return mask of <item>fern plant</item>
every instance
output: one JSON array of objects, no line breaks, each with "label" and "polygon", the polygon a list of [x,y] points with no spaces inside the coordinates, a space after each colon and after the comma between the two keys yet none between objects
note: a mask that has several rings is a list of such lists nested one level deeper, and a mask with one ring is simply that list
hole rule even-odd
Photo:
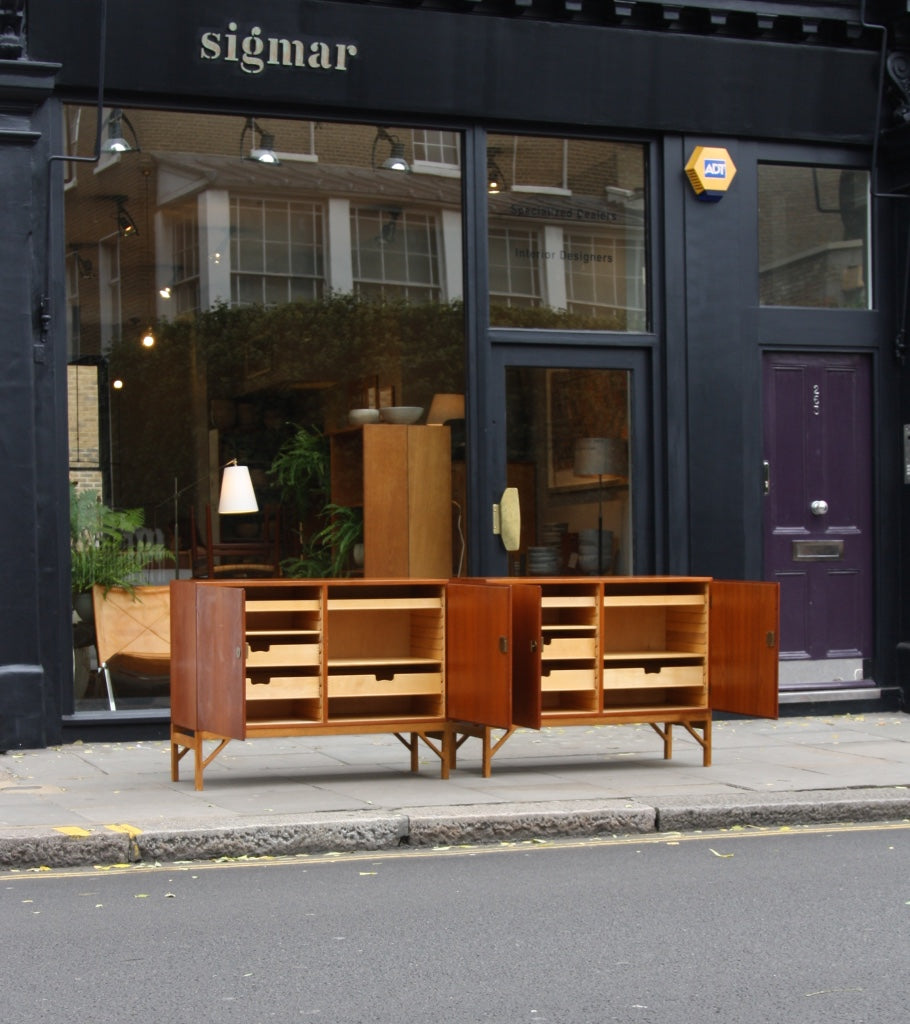
[{"label": "fern plant", "polygon": [[134,594],[137,575],[154,562],[173,560],[173,555],[164,545],[132,538],[132,534],[143,526],[144,514],[142,508],[115,510],[104,504],[96,490],[79,490],[71,483],[70,492],[70,524],[71,590],[74,597],[99,583],[107,591],[116,585]]}]

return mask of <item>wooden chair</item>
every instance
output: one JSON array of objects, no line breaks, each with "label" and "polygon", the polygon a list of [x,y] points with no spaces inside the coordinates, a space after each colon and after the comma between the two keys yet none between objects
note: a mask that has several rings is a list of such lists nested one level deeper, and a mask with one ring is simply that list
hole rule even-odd
[{"label": "wooden chair", "polygon": [[197,550],[196,528],[193,510],[191,508],[191,535],[192,539],[194,575],[210,578],[267,578],[280,576],[280,515],[277,507],[268,506],[264,509],[261,536],[249,540],[217,541],[213,540],[212,513],[211,505],[206,504],[206,511],[204,549]]},{"label": "wooden chair", "polygon": [[119,587],[107,590],[99,584],[92,589],[96,646],[99,668],[104,677],[110,710],[116,711],[116,702],[111,674],[112,665],[115,672],[132,675],[145,681],[165,677],[169,688],[170,664],[170,589],[168,585],[140,586],[132,593]]}]

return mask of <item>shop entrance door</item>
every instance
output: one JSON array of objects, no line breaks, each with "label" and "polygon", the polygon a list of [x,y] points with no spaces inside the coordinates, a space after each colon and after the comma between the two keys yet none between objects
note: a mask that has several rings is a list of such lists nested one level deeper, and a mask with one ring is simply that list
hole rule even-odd
[{"label": "shop entrance door", "polygon": [[772,353],[764,359],[764,576],[780,583],[781,688],[836,683],[848,685],[863,677],[863,659],[870,656],[872,628],[871,589],[871,396],[869,359],[860,355]]},{"label": "shop entrance door", "polygon": [[643,352],[507,345],[497,349],[499,390],[491,394],[491,408],[505,411],[489,418],[497,427],[489,452],[494,498],[507,486],[518,490],[521,515],[520,546],[507,554],[499,544],[494,572],[528,576],[594,576],[653,571],[653,540],[643,525],[643,512],[651,505],[648,359]]}]

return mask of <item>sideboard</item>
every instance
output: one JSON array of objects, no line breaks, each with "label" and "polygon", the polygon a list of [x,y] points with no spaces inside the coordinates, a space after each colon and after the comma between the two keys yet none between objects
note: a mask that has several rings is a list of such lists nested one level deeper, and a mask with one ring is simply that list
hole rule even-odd
[{"label": "sideboard", "polygon": [[702,747],[704,765],[710,765],[712,710],[777,717],[777,584],[721,581],[700,577],[569,577],[565,578],[277,580],[180,580],[171,582],[171,771],[177,782],[180,760],[192,750],[195,788],[202,789],[204,770],[231,739],[351,733],[392,733],[409,749],[411,770],[417,771],[421,743],[438,756],[443,779],[456,764],[456,751],[472,736],[482,740],[482,774],[490,775],[492,757],[518,726],[649,723],[662,738],[664,757],[672,757],[672,728],[679,723]]}]

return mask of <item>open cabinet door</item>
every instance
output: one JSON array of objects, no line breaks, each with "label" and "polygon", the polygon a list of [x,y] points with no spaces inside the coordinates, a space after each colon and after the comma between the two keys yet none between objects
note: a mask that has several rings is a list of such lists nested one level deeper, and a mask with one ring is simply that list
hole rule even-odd
[{"label": "open cabinet door", "polygon": [[197,729],[232,739],[245,739],[245,674],[243,610],[245,593],[241,587],[195,585],[197,626],[196,647],[197,669]]},{"label": "open cabinet door", "polygon": [[512,590],[510,586],[456,580],[446,584],[446,713],[448,718],[496,728],[510,728],[512,724]]},{"label": "open cabinet door", "polygon": [[710,584],[709,639],[709,701],[711,709],[757,717],[777,719],[778,715],[779,587],[776,583],[712,580]]},{"label": "open cabinet door", "polygon": [[540,730],[542,709],[541,666],[543,640],[542,631],[542,587],[531,584],[516,584],[512,589],[512,724]]}]

